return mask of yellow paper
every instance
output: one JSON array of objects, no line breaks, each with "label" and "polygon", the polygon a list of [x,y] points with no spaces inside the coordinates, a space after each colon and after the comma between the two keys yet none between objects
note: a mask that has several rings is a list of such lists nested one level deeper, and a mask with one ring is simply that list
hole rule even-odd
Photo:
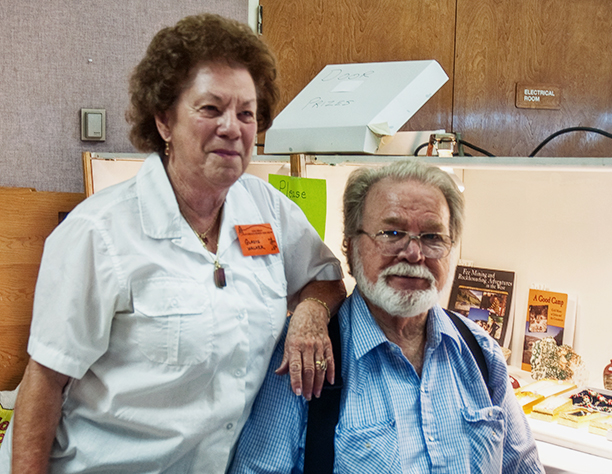
[{"label": "yellow paper", "polygon": [[316,179],[292,177],[270,174],[268,178],[270,184],[284,194],[298,205],[302,210],[311,224],[323,240],[325,236],[326,210],[327,201],[326,192],[326,181],[323,179]]}]

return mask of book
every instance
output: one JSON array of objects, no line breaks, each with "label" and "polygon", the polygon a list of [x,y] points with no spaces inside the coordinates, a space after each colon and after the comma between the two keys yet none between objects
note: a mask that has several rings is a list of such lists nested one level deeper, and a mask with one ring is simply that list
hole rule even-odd
[{"label": "book", "polygon": [[575,305],[571,305],[572,309],[568,312],[568,304],[570,300],[567,294],[531,288],[529,291],[526,316],[521,369],[528,371],[532,370],[531,361],[533,353],[533,347],[537,342],[546,338],[553,338],[558,346],[567,345],[571,346],[573,341],[573,333],[575,313]]},{"label": "book", "polygon": [[458,265],[456,269],[449,300],[448,309],[461,314],[482,327],[503,347],[508,348],[512,331],[513,309],[513,291],[515,283],[515,272],[492,269]]}]

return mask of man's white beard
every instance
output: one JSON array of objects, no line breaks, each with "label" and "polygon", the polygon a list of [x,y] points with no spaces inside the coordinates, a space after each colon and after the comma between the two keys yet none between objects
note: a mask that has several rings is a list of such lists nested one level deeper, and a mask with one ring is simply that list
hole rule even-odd
[{"label": "man's white beard", "polygon": [[[421,265],[414,265],[404,262],[398,263],[382,271],[378,277],[376,283],[371,283],[365,276],[360,257],[355,245],[352,251],[352,266],[353,274],[360,292],[369,302],[380,308],[390,315],[398,317],[413,317],[426,312],[438,303],[441,292],[437,291],[435,278],[428,268]],[[406,290],[402,291],[394,289],[387,284],[386,277],[392,275],[400,275],[426,279],[429,283],[429,288],[424,290]]]}]

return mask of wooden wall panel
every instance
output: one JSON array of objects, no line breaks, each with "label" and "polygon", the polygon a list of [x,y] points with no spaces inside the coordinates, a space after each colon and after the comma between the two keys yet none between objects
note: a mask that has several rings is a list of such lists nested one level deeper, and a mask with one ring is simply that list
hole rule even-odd
[{"label": "wooden wall panel", "polygon": [[[612,37],[612,4],[611,0],[544,1],[457,0],[456,54],[454,92],[453,129],[462,133],[464,139],[489,151],[497,156],[527,156],[550,134],[564,128],[579,126],[593,127],[612,132]],[[555,138],[536,156],[612,156],[612,140],[593,133],[574,132]],[[517,82],[558,85],[561,89],[561,108],[557,110],[519,109],[515,107],[515,86]]]},{"label": "wooden wall panel", "polygon": [[325,65],[339,63],[436,59],[443,67],[450,79],[423,108],[416,113],[405,126],[404,130],[417,130],[443,128],[450,131],[451,124],[455,10],[455,0],[424,1],[420,0],[322,0],[313,1],[292,0],[259,0],[263,10],[263,36],[278,57],[282,94],[279,111],[308,84]]},{"label": "wooden wall panel", "polygon": [[25,324],[13,325],[0,325],[1,336],[0,349],[0,390],[14,390],[19,384],[23,376],[29,358],[26,351],[27,342],[29,335],[30,323]]},{"label": "wooden wall panel", "polygon": [[0,266],[0,315],[2,315],[0,321],[0,326],[24,324],[24,315],[30,315],[32,311],[33,296],[39,267],[39,264],[6,264],[2,263]]},{"label": "wooden wall panel", "polygon": [[70,212],[85,196],[79,193],[38,192],[25,188],[0,188],[0,390],[10,390],[16,387],[22,377],[28,358],[26,350],[32,311],[34,290],[45,239],[59,223],[59,213]]},{"label": "wooden wall panel", "polygon": [[[404,130],[440,128],[461,133],[464,139],[499,156],[527,156],[552,133],[568,127],[592,127],[612,132],[612,57],[612,2],[608,0],[579,0],[572,2],[517,0],[444,0],[440,1],[394,0],[371,1],[323,0],[304,2],[300,0],[259,0],[264,9],[264,36],[278,56],[282,91],[281,110],[326,64],[337,63],[423,59],[437,59],[452,79],[405,125]],[[537,156],[612,156],[612,141],[595,133],[574,132],[555,138],[539,152]],[[516,83],[554,84],[561,88],[560,110],[519,109],[515,107]]]}]

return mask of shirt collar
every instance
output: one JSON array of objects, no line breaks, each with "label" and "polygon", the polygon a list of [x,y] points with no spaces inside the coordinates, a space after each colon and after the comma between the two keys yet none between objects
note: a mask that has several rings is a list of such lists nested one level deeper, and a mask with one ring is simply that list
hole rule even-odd
[{"label": "shirt collar", "polygon": [[[182,233],[186,224],[180,212],[179,206],[162,161],[156,152],[147,157],[136,177],[142,227],[145,234],[152,238],[161,239],[181,239],[182,245],[191,250],[205,253],[197,240],[189,239],[184,241]],[[243,175],[232,186],[228,192],[222,211],[219,235],[219,245],[217,255],[221,258],[225,252],[237,237],[235,226],[260,223],[263,221],[260,211],[244,185],[245,176]]]},{"label": "shirt collar", "polygon": [[[339,314],[344,320],[348,320],[349,311],[351,315],[350,322],[351,338],[354,343],[354,353],[357,360],[380,345],[389,343],[386,336],[371,314],[364,299],[356,287],[352,295],[342,307]],[[438,346],[444,337],[448,337],[454,341],[457,346],[461,351],[460,335],[454,325],[438,303],[429,311],[427,323],[427,344],[434,348]]]},{"label": "shirt collar", "polygon": [[142,228],[146,235],[152,238],[161,239],[181,238],[181,216],[177,200],[161,160],[158,154],[154,153],[146,158],[136,177],[137,189]]},{"label": "shirt collar", "polygon": [[350,316],[351,339],[354,344],[354,353],[356,358],[359,359],[380,345],[388,343],[388,339],[371,314],[367,305],[356,286],[351,296],[341,308],[339,315],[347,320],[350,312]]}]

